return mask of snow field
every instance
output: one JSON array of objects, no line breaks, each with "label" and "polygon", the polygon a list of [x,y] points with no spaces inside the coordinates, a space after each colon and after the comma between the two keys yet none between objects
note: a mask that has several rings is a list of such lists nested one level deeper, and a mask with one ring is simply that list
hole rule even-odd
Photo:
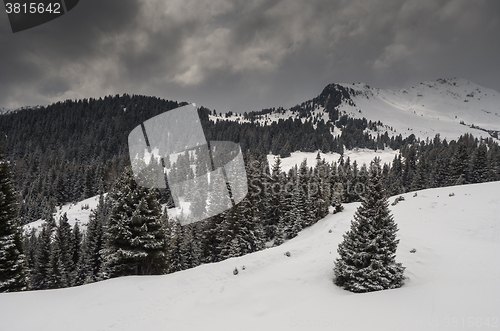
[{"label": "snow field", "polygon": [[[57,224],[61,216],[67,212],[68,222],[72,228],[78,221],[79,225],[86,228],[91,212],[96,209],[99,202],[99,195],[83,200],[77,203],[70,203],[66,204],[61,207],[57,207],[56,213],[52,214]],[[26,232],[30,232],[32,228],[40,229],[45,220],[40,220],[26,224],[22,229]],[[105,197],[107,193],[103,195]]]},{"label": "snow field", "polygon": [[[390,207],[400,230],[397,235],[400,240],[396,260],[406,267],[407,283],[399,289],[360,294],[347,292],[333,284],[333,260],[337,257],[336,249],[344,233],[349,229],[353,214],[360,203],[346,204],[344,212],[328,216],[283,245],[244,256],[163,276],[124,277],[74,288],[6,294],[0,295],[0,317],[5,330],[262,330],[485,330],[500,328],[500,220],[500,182],[488,183],[426,190],[404,194],[405,200]],[[240,272],[235,276],[232,272],[236,266]]]},{"label": "snow field", "polygon": [[[451,78],[425,82],[413,87],[399,90],[386,90],[370,87],[362,83],[352,84],[345,83],[339,84],[345,88],[353,90],[355,95],[351,94],[351,98],[355,105],[345,100],[337,107],[341,115],[347,114],[351,117],[360,119],[365,118],[374,122],[381,121],[384,127],[379,127],[377,131],[366,131],[375,136],[388,132],[389,136],[396,136],[400,134],[405,138],[413,134],[422,140],[433,139],[438,132],[441,139],[454,140],[467,133],[471,133],[476,137],[490,138],[490,134],[476,127],[488,130],[500,131],[500,93],[492,89],[486,88],[462,78]],[[297,118],[299,114],[285,109],[283,113],[277,112],[259,116],[254,120],[261,125],[269,125],[282,119]],[[234,114],[226,119],[225,115],[209,116],[211,120],[220,120],[233,121],[241,123],[246,122],[241,114]],[[328,117],[323,108],[319,106],[312,111],[313,117],[327,121]],[[332,136],[340,136],[340,130],[336,127]],[[307,119],[302,118],[302,123]]]},{"label": "snow field", "polygon": [[391,131],[381,127],[380,134],[388,130],[389,136],[401,134],[404,138],[412,134],[424,140],[434,138],[435,134],[439,133],[442,139],[453,140],[466,133],[471,133],[476,137],[491,137],[487,132],[471,127],[472,125],[489,130],[500,130],[500,93],[494,90],[483,87],[461,78],[450,79],[425,82],[411,88],[394,91],[371,88],[363,84],[340,84],[346,88],[353,88],[359,94],[351,98],[356,105],[352,106],[345,102],[339,106],[339,110],[346,113],[355,118],[364,118],[374,121],[380,120],[383,124],[392,127],[395,131]]},{"label": "snow field", "polygon": [[[344,160],[345,162],[349,156],[351,167],[355,159],[358,165],[358,170],[364,163],[368,166],[375,157],[381,158],[381,166],[385,163],[392,164],[393,158],[399,154],[399,150],[394,150],[387,148],[383,150],[378,150],[376,151],[368,149],[357,149],[349,150],[345,150],[344,155]],[[290,157],[280,159],[282,162],[282,171],[286,172],[296,165],[299,166],[304,159],[307,159],[307,165],[310,167],[314,167],[316,163],[317,152],[302,152],[299,151],[291,153]],[[339,153],[320,153],[321,160],[325,159],[327,163],[338,162],[341,156]],[[267,158],[271,170],[275,160],[275,155],[269,154]]]}]

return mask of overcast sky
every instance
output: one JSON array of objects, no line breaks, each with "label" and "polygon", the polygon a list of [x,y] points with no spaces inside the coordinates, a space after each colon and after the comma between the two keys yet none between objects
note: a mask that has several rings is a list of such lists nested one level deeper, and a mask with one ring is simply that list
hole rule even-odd
[{"label": "overcast sky", "polygon": [[500,91],[500,0],[235,0],[82,0],[75,8],[64,16],[41,26],[12,34],[6,13],[0,15],[0,107],[13,108],[30,105],[45,105],[56,101],[127,93],[159,96],[166,99],[192,102],[220,111],[246,111],[279,106],[289,107],[317,96],[329,82],[363,82],[375,87],[397,89],[411,86],[423,81],[454,77],[466,78],[480,85]]}]

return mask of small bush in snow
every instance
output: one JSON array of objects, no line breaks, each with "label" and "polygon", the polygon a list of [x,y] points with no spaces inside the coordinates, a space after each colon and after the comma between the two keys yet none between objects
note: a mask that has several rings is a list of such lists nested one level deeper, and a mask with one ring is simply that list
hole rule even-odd
[{"label": "small bush in snow", "polygon": [[397,197],[391,205],[393,205],[393,206],[397,204],[398,202],[403,201],[406,199],[402,196],[398,196],[400,197]]}]

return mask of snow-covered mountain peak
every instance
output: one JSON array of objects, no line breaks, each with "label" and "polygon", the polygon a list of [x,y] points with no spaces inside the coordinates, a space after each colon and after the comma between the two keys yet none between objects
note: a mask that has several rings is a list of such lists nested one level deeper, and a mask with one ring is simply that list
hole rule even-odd
[{"label": "snow-covered mountain peak", "polygon": [[477,136],[487,137],[500,130],[500,93],[494,90],[480,86],[462,78],[451,78],[425,82],[413,87],[394,91],[369,87],[365,84],[341,84],[344,88],[350,90],[351,101],[344,100],[338,108],[344,113],[356,118],[365,118],[372,121],[380,121],[386,125],[382,130],[388,130],[390,134],[400,134],[405,137],[413,134],[421,139],[430,138],[439,133],[442,138],[455,139],[466,133],[471,133]]},{"label": "snow-covered mountain peak", "polygon": [[[500,92],[480,86],[466,79],[456,77],[423,82],[413,87],[394,90],[372,87],[364,83],[340,84],[334,83],[327,85],[317,97],[289,109],[270,109],[254,112],[251,120],[239,114],[232,114],[209,116],[213,120],[235,121],[240,123],[252,121],[261,125],[270,125],[281,120],[300,118],[303,122],[309,119],[314,119],[313,126],[318,119],[327,122],[333,118],[329,112],[338,111],[338,118],[347,115],[352,118],[365,119],[374,123],[382,123],[377,130],[369,133],[374,135],[388,133],[389,137],[400,135],[404,138],[412,135],[423,140],[433,138],[437,134],[448,140],[456,139],[468,132],[476,137],[488,138],[493,137],[498,140],[500,136]],[[339,136],[339,130],[331,133]]]}]

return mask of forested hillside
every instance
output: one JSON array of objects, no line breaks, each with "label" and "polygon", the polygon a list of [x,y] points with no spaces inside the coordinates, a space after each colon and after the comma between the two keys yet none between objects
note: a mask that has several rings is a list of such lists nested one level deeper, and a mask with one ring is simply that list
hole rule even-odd
[{"label": "forested hillside", "polygon": [[[244,154],[249,190],[248,196],[240,203],[225,212],[202,221],[182,227],[161,210],[160,204],[168,202],[168,190],[143,191],[135,184],[126,166],[130,165],[127,142],[128,133],[143,121],[184,104],[151,97],[125,95],[96,99],[63,102],[35,109],[27,109],[0,116],[0,130],[4,132],[6,154],[12,168],[15,185],[20,195],[19,219],[23,224],[40,219],[46,220],[40,232],[34,230],[23,238],[30,287],[37,289],[67,287],[123,275],[173,272],[260,250],[268,246],[279,245],[327,215],[331,206],[335,212],[343,210],[341,204],[360,200],[364,193],[368,178],[368,167],[342,157],[338,162],[328,163],[318,157],[314,165],[304,162],[287,172],[282,171],[278,157],[270,167],[267,161],[268,153],[288,157],[293,150],[343,153],[344,148],[361,147],[375,149],[391,148],[401,152],[391,163],[382,165],[382,182],[390,196],[427,188],[500,180],[500,148],[493,139],[478,139],[467,133],[457,140],[448,141],[436,135],[432,140],[421,141],[412,135],[404,139],[384,134],[371,135],[381,124],[339,115],[335,106],[348,93],[331,84],[318,98],[292,108],[298,116],[264,124],[254,119],[268,112],[243,114],[244,121],[222,120],[232,115],[217,116],[214,111],[201,107],[198,111],[207,140],[227,140],[239,143]],[[56,206],[85,199],[106,192],[110,193],[93,212],[85,232],[77,226],[70,228],[66,215],[55,221],[52,215]],[[126,237],[116,241],[119,233],[135,233],[137,241],[128,243]],[[140,224],[138,228],[122,228],[124,217]],[[151,268],[153,256],[164,264],[161,268]],[[156,243],[148,243],[152,229]],[[129,252],[121,258],[117,252]],[[176,162],[182,162],[183,155]]]},{"label": "forested hillside", "polygon": [[[158,98],[125,94],[96,99],[59,102],[48,106],[22,110],[0,116],[0,131],[4,134],[7,159],[12,162],[16,188],[21,194],[23,202],[20,214],[23,218],[23,223],[34,221],[53,212],[54,207],[65,203],[78,201],[109,190],[125,166],[130,164],[127,142],[128,135],[133,128],[149,118],[182,105],[178,102],[162,100]],[[210,110],[200,107],[199,112],[207,140],[227,140],[240,143],[246,158],[251,154],[256,157],[270,153],[286,156],[295,150],[328,152],[332,151],[341,152],[346,141],[356,141],[348,146],[375,148],[377,142],[363,132],[367,124],[365,120],[346,120],[342,137],[333,137],[334,122],[321,122],[314,125],[311,116],[303,121],[290,119],[268,126],[259,125],[259,123],[237,123],[222,121],[215,123],[209,121]]]}]

